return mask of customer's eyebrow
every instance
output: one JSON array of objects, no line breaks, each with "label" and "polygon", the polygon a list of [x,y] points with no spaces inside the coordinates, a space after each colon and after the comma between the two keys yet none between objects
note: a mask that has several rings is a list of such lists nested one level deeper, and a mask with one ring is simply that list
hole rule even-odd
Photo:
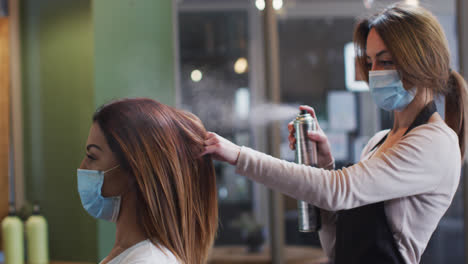
[{"label": "customer's eyebrow", "polygon": [[95,144],[89,144],[86,148],[88,151],[93,147],[101,151],[103,150],[97,145]]}]

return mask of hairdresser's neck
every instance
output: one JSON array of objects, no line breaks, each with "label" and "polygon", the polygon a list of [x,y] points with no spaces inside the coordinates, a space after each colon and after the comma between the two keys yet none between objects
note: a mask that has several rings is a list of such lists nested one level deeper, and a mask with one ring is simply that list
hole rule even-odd
[{"label": "hairdresser's neck", "polygon": [[137,203],[136,194],[133,192],[129,192],[122,197],[122,201],[120,214],[116,224],[116,238],[114,248],[126,249],[146,239],[146,237],[141,224],[138,218],[139,216],[137,209],[138,208]]},{"label": "hairdresser's neck", "polygon": [[432,94],[426,89],[419,89],[415,97],[411,103],[402,111],[394,111],[394,122],[393,127],[391,133],[396,133],[399,131],[406,131],[409,127],[416,117],[427,104],[433,100]]}]

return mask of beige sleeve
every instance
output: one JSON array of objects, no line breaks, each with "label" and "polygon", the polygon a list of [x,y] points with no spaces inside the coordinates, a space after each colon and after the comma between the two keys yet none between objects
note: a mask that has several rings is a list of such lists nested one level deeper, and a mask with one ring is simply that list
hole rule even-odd
[{"label": "beige sleeve", "polygon": [[335,211],[353,208],[382,201],[429,192],[437,188],[446,173],[447,167],[453,167],[454,163],[460,160],[460,156],[457,139],[426,129],[420,129],[416,128],[378,158],[373,158],[341,170],[330,170],[320,169],[281,160],[245,147],[241,149],[236,169],[237,173],[244,175],[271,188],[286,194],[298,200],[303,200],[320,208],[330,211]]}]

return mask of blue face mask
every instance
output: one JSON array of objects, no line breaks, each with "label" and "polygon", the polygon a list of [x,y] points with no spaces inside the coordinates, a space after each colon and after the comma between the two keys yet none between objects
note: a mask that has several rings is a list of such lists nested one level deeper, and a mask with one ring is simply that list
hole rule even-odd
[{"label": "blue face mask", "polygon": [[395,70],[383,70],[379,71],[369,71],[369,85],[371,94],[374,101],[379,107],[387,111],[401,111],[407,107],[411,103],[415,96],[416,90],[414,87],[411,91],[407,91],[403,86],[403,84],[397,71]]},{"label": "blue face mask", "polygon": [[77,171],[78,185],[78,190],[84,209],[93,217],[113,222],[116,222],[119,214],[121,200],[121,196],[111,197],[103,197],[101,194],[101,190],[104,180],[104,174],[117,168],[119,165],[104,172],[102,171],[78,169]]}]

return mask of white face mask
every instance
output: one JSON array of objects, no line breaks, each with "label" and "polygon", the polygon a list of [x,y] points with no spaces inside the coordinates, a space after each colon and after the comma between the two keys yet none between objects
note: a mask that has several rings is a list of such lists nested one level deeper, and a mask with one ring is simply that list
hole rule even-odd
[{"label": "white face mask", "polygon": [[118,165],[106,171],[89,170],[77,169],[78,186],[78,190],[83,207],[93,217],[113,222],[116,222],[119,215],[121,200],[121,196],[109,197],[102,197],[101,190],[104,180],[104,174],[117,168],[120,165]]},{"label": "white face mask", "polygon": [[377,106],[387,111],[392,111],[394,110],[401,111],[407,107],[413,100],[415,96],[416,92],[416,88],[411,89],[411,91],[407,91],[403,86],[403,84],[397,71],[395,70],[383,70],[379,71],[369,71],[369,85],[371,94],[373,99]]}]

